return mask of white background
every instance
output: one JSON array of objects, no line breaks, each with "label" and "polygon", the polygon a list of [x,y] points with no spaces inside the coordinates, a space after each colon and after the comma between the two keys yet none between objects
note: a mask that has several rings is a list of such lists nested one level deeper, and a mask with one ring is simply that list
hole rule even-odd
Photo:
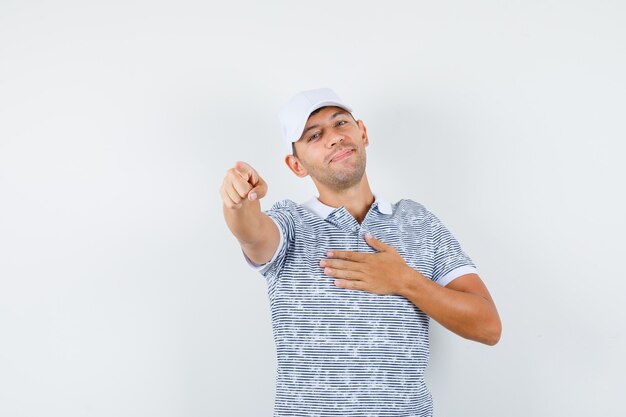
[{"label": "white background", "polygon": [[626,90],[626,7],[622,1],[399,1],[231,2],[183,1],[0,1],[0,416],[30,416],[272,416],[276,361],[264,278],[248,267],[223,220],[219,187],[227,169],[240,159],[255,166],[271,187],[262,208],[286,197],[301,202],[317,194],[309,178],[300,180],[286,168],[277,115],[280,106],[299,90],[329,86],[350,104],[369,130],[368,173],[372,187],[393,201],[411,197],[438,215],[476,263],[497,304],[504,324],[501,342],[492,348],[459,338],[433,322],[431,362],[427,374],[437,416],[624,416],[624,406],[618,398],[626,384],[624,285]]}]

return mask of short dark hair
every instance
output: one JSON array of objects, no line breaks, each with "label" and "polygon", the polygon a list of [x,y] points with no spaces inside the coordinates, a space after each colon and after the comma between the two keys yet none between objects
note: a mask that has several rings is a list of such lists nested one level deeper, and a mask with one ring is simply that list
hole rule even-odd
[{"label": "short dark hair", "polygon": [[[316,114],[324,108],[330,106],[323,106],[311,112],[309,116]],[[295,142],[292,142],[292,152],[293,156],[297,157],[297,155],[295,147]],[[355,123],[357,122],[353,115],[349,112],[346,111],[348,110],[342,109],[345,111],[351,116]]]},{"label": "short dark hair", "polygon": [[295,142],[292,142],[291,144],[292,148],[292,152],[293,156],[298,157],[297,154],[295,147]]}]

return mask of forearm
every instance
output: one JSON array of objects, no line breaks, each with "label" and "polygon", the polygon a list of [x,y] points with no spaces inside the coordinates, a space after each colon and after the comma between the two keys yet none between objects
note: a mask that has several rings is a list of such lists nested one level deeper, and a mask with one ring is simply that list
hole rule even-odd
[{"label": "forearm", "polygon": [[493,346],[500,339],[501,324],[497,311],[493,302],[479,295],[443,287],[430,280],[417,271],[409,267],[402,276],[398,293],[409,300],[422,311],[448,329],[462,337]]},{"label": "forearm", "polygon": [[261,212],[259,199],[254,201],[243,201],[241,208],[229,208],[223,205],[223,211],[225,220],[229,228],[233,234],[242,245],[254,244],[263,238],[263,229],[262,225],[265,214]]}]

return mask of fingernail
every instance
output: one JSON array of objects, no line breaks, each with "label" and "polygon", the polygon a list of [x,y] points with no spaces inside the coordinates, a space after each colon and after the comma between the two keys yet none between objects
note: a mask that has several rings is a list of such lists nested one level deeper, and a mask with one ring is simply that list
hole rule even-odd
[{"label": "fingernail", "polygon": [[250,200],[254,200],[258,197],[257,196],[256,192],[254,192],[250,194]]}]

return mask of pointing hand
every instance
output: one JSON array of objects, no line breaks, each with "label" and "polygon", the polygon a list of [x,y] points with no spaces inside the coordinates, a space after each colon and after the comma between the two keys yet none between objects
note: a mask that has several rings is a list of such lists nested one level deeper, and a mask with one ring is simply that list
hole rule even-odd
[{"label": "pointing hand", "polygon": [[268,188],[267,184],[249,164],[241,161],[237,161],[234,166],[228,170],[220,189],[220,194],[225,206],[232,209],[238,209],[242,207],[244,203],[263,198],[266,194]]}]

